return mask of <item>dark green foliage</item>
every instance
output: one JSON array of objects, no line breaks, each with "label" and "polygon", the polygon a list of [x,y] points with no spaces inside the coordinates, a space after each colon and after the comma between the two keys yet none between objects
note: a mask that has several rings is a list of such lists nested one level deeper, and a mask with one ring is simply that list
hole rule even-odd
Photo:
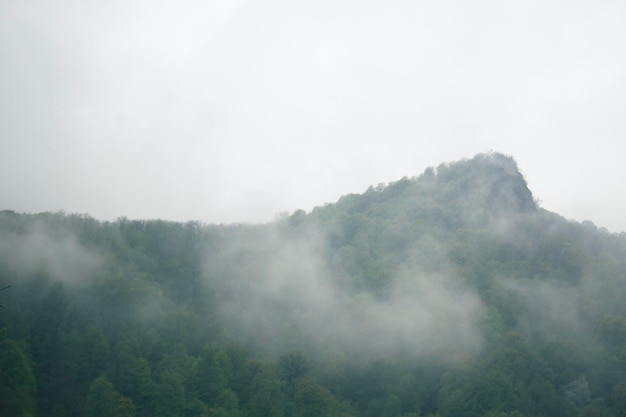
[{"label": "dark green foliage", "polygon": [[0,329],[0,416],[26,416],[32,413],[34,409],[35,380],[32,373],[31,364],[28,358],[19,344],[8,337],[6,329]]},{"label": "dark green foliage", "polygon": [[0,416],[129,416],[242,417],[254,416],[437,417],[623,416],[626,409],[626,235],[610,234],[589,222],[573,223],[538,207],[513,159],[499,154],[483,154],[472,159],[428,169],[423,175],[368,189],[307,213],[300,210],[269,224],[223,226],[123,219],[104,223],[86,216],[44,213],[31,215],[0,211],[0,287],[11,284],[0,300]]},{"label": "dark green foliage", "polygon": [[294,351],[280,356],[278,364],[278,368],[279,376],[289,384],[294,384],[299,379],[304,376],[310,371],[311,366],[305,355],[299,351]]},{"label": "dark green foliage", "polygon": [[294,398],[295,410],[294,415],[300,417],[325,417],[330,416],[334,406],[334,399],[331,393],[315,382],[308,379],[301,379],[297,384]]},{"label": "dark green foliage", "polygon": [[134,416],[134,406],[132,400],[122,396],[108,380],[104,377],[99,377],[92,382],[87,395],[87,401],[83,415],[87,417],[130,417]]}]

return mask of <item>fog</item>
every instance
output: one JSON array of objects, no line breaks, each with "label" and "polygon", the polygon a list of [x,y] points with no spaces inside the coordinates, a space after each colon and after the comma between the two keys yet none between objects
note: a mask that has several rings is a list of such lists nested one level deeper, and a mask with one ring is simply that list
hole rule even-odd
[{"label": "fog", "polygon": [[194,219],[212,223],[267,222],[278,212],[312,208],[372,185],[414,175],[429,166],[493,149],[516,156],[534,192],[545,207],[579,221],[588,219],[613,231],[626,231],[623,214],[626,203],[619,191],[626,180],[622,160],[625,125],[626,5],[616,1],[566,2],[560,0],[515,2],[445,0],[440,2],[372,1],[312,2],[186,1],[0,1],[0,184],[0,209],[33,212],[64,210],[110,220],[122,216],[184,221]]},{"label": "fog", "polygon": [[591,223],[575,223],[540,207],[513,158],[495,152],[427,169],[423,175],[380,185],[306,212],[283,213],[269,223],[224,225],[119,219],[113,223],[65,213],[30,215],[0,210],[0,312],[0,347],[23,365],[8,369],[21,371],[25,410],[38,408],[37,414],[80,415],[112,410],[167,415],[344,415],[348,416],[483,415],[617,415],[625,403],[623,359],[626,336],[626,234],[614,234]]},{"label": "fog", "polygon": [[44,274],[56,281],[60,281],[72,285],[83,283],[96,271],[102,266],[103,260],[102,256],[93,250],[87,248],[77,240],[76,236],[65,230],[53,230],[48,226],[42,223],[35,223],[33,227],[25,233],[1,233],[0,238],[0,260],[6,269],[12,272],[10,276],[4,278],[4,282],[14,277],[30,277],[35,274],[40,273]]},{"label": "fog", "polygon": [[[368,226],[364,236],[359,224],[351,242],[341,249],[332,244],[331,224],[341,219],[339,204],[331,210],[335,217],[324,221],[285,216],[265,225],[204,226],[204,240],[191,244],[204,247],[199,265],[185,265],[185,270],[200,269],[207,296],[205,302],[224,324],[224,335],[272,356],[288,350],[343,352],[358,360],[390,355],[445,358],[446,362],[460,360],[480,352],[485,342],[484,329],[489,293],[510,301],[512,306],[500,306],[505,321],[530,339],[562,334],[584,344],[593,341],[591,324],[583,319],[602,310],[594,301],[605,296],[607,280],[620,281],[621,277],[593,275],[594,264],[581,261],[569,247],[584,241],[566,241],[567,235],[560,231],[569,222],[534,206],[533,196],[512,160],[501,155],[480,155],[472,160],[444,165],[410,181],[392,198],[382,198],[380,208],[370,194],[371,211],[362,215],[379,216],[377,227]],[[134,266],[126,271],[104,259],[108,249],[85,245],[70,231],[51,221],[35,221],[26,231],[5,233],[0,237],[0,262],[16,276],[30,276],[40,272],[74,287],[107,267],[111,273],[100,285],[117,285],[134,291],[142,303],[128,310],[138,322],[152,322],[163,317],[164,311],[174,308],[163,288],[145,279]],[[547,259],[567,271],[548,266],[551,275],[543,275],[541,267],[521,266],[523,272],[479,277],[479,286],[463,258],[475,250],[480,259],[482,245],[494,245],[484,263],[524,262],[531,255],[537,264]],[[420,219],[421,199],[439,210],[454,208],[451,213],[438,212],[435,216],[454,216],[454,228],[470,227],[449,243],[445,237],[450,231],[438,223],[433,230],[422,225],[417,236],[402,228],[402,214],[393,207],[417,210],[413,215]],[[374,271],[375,281],[367,281],[363,274],[349,270],[352,263],[367,268],[356,243],[368,238],[367,247],[382,239],[392,239],[402,232],[401,244],[391,244],[393,265],[386,272]],[[141,237],[135,243],[125,242],[119,225],[105,224],[120,250],[147,250]],[[561,242],[555,258],[543,258],[542,248],[550,238]],[[455,186],[457,191],[439,202],[435,188],[420,188],[422,183],[429,187]],[[165,236],[168,225],[163,223],[157,235],[178,247],[180,235]],[[527,313],[519,317],[506,317],[509,307]],[[155,233],[138,223],[133,233]],[[593,225],[586,224],[587,232],[600,233]],[[385,194],[385,186],[367,193]],[[128,258],[147,259],[148,252]],[[475,234],[473,240],[465,241],[465,233]],[[544,240],[536,240],[540,229]],[[506,257],[515,252],[515,261]],[[582,226],[570,224],[580,232]],[[162,251],[170,245],[162,242]]]},{"label": "fog", "polygon": [[[452,360],[476,352],[482,340],[477,327],[482,307],[478,297],[449,271],[442,270],[438,273],[422,271],[419,265],[406,266],[379,292],[363,289],[359,290],[336,268],[331,267],[325,257],[327,241],[319,231],[308,231],[306,236],[286,236],[268,229],[269,235],[252,239],[252,249],[222,242],[214,253],[208,254],[204,269],[212,289],[217,293],[216,300],[221,316],[229,321],[230,336],[242,341],[276,350],[300,349],[308,352],[326,350],[346,352],[354,358],[370,358],[383,354],[407,354],[413,356],[432,354]],[[248,269],[238,270],[237,264],[246,264]]]}]

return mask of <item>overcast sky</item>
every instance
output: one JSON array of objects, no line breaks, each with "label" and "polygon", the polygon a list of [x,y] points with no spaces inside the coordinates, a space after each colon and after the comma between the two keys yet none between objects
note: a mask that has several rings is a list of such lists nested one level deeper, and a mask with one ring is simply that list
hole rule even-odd
[{"label": "overcast sky", "polygon": [[367,0],[265,1],[99,1],[1,0],[0,5],[0,208],[29,212],[65,210],[109,220],[121,216],[215,223],[271,221],[278,212],[312,208],[374,185],[421,174],[426,167],[492,150],[514,156],[541,206],[576,221],[588,219],[615,232],[626,231],[626,8],[624,0],[564,1]]}]

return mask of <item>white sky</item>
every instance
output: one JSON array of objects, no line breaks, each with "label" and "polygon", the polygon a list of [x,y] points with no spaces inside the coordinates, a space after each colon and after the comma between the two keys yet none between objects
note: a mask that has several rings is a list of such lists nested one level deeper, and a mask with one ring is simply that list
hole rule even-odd
[{"label": "white sky", "polygon": [[457,0],[176,1],[4,0],[0,2],[0,209],[32,212],[61,210],[89,214],[99,219],[129,218],[195,219],[211,223],[270,221],[278,212],[312,208],[375,184],[421,174],[425,168],[493,149],[514,156],[543,207],[577,221],[588,219],[613,231],[626,231],[626,153],[626,3],[622,0],[463,1]]}]

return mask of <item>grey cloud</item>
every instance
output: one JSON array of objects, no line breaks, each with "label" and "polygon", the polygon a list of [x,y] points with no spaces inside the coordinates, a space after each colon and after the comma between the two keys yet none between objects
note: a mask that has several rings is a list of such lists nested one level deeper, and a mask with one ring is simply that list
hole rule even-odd
[{"label": "grey cloud", "polygon": [[8,266],[7,270],[14,270],[21,276],[27,276],[40,272],[48,274],[54,279],[69,283],[76,284],[89,278],[98,268],[102,262],[101,256],[87,249],[77,241],[76,237],[67,233],[56,233],[42,225],[38,225],[26,234],[7,233],[0,236],[0,261]]},{"label": "grey cloud", "polygon": [[[311,346],[327,349],[344,348],[358,358],[389,352],[415,355],[447,353],[449,359],[477,351],[481,343],[478,324],[483,306],[477,296],[452,275],[424,273],[418,265],[403,268],[382,294],[354,290],[342,280],[341,274],[329,267],[322,255],[325,243],[323,238],[315,233],[311,236],[287,238],[276,236],[256,242],[262,249],[255,253],[225,245],[208,257],[205,267],[209,282],[214,288],[220,313],[234,322],[232,337],[253,338],[257,343],[271,340],[277,347],[307,349]],[[246,265],[249,269],[231,274],[219,267],[221,262],[231,266],[235,263]]]},{"label": "grey cloud", "polygon": [[621,212],[625,203],[615,192],[626,178],[621,166],[626,64],[624,53],[626,6],[613,2],[571,4],[557,0],[516,4],[491,1],[468,4],[454,0],[434,3],[361,1],[304,3],[229,1],[135,2],[59,1],[52,4],[38,1],[0,3],[0,52],[5,59],[0,74],[0,183],[3,208],[30,212],[62,209],[111,220],[120,216],[215,222],[268,221],[278,212],[310,208],[375,184],[417,174],[426,167],[493,149],[514,155],[526,173],[531,188],[547,208],[578,220],[590,219],[615,231],[626,230]]}]

